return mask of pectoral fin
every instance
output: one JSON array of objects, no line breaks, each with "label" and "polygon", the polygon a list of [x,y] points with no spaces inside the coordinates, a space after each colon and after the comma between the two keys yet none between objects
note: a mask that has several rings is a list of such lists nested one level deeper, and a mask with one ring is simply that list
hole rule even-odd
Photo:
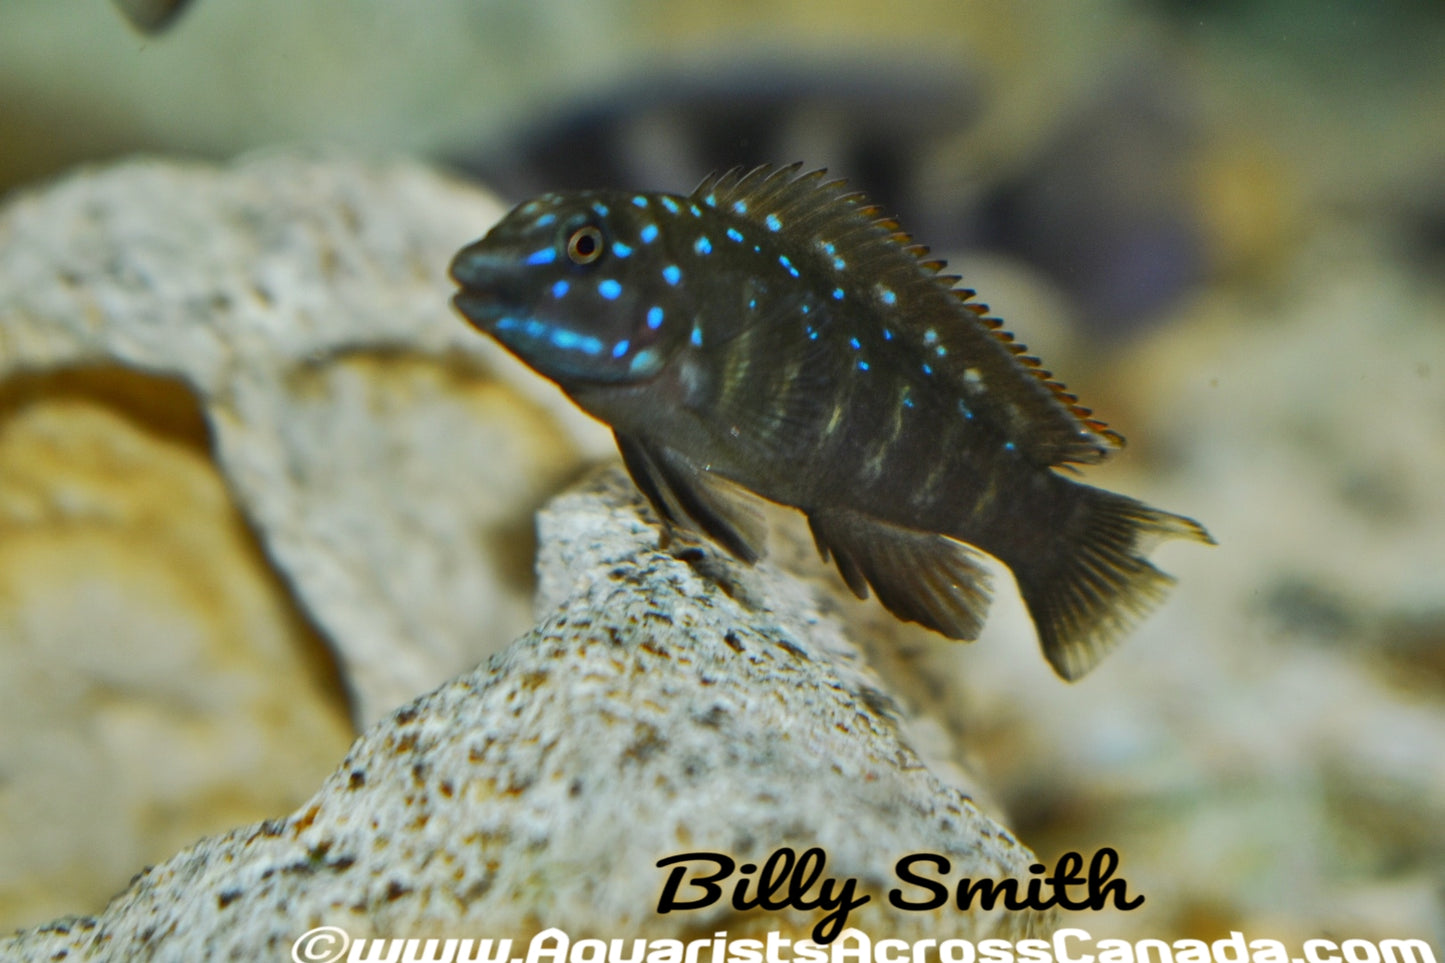
[{"label": "pectoral fin", "polygon": [[885,608],[902,620],[916,622],[953,639],[972,641],[980,633],[990,599],[989,573],[975,549],[942,535],[900,527],[851,511],[822,510],[809,513],[808,518],[815,541],[825,562],[831,555],[846,583],[858,598],[867,598],[869,585]]},{"label": "pectoral fin", "polygon": [[751,563],[761,557],[766,534],[766,522],[742,490],[694,464],[673,450],[614,432],[625,465],[638,487],[665,521],[678,526],[688,522],[739,559]]}]

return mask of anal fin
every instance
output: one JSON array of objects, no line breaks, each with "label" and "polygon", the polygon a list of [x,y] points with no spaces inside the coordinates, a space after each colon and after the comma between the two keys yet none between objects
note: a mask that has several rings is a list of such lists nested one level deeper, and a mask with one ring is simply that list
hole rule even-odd
[{"label": "anal fin", "polygon": [[847,584],[857,597],[866,599],[870,585],[882,605],[901,620],[919,623],[952,639],[971,641],[978,638],[990,600],[990,577],[978,551],[944,535],[896,526],[856,512],[841,510],[821,510],[808,513],[809,524],[818,548],[825,561],[831,556]]},{"label": "anal fin", "polygon": [[740,560],[751,563],[761,558],[766,535],[766,521],[741,490],[730,483],[695,465],[679,453],[665,447],[650,445],[640,439],[613,432],[625,464],[634,481],[664,521],[675,525],[689,522]]}]

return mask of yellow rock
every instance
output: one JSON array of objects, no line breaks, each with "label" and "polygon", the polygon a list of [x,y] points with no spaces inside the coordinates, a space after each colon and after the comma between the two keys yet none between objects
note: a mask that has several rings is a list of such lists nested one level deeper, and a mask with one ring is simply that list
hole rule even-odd
[{"label": "yellow rock", "polygon": [[[352,738],[346,706],[326,653],[266,564],[214,467],[183,430],[184,416],[154,427],[73,391],[53,391],[50,398],[0,410],[0,734],[0,930],[104,903],[140,866],[160,859],[207,832],[286,811],[304,798]],[[49,387],[73,388],[85,379],[67,375]],[[95,374],[93,388],[117,376]]]}]

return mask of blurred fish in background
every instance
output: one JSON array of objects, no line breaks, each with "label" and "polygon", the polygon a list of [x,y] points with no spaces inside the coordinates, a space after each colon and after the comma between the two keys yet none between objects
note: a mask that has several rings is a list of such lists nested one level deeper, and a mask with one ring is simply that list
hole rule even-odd
[{"label": "blurred fish in background", "polygon": [[[1211,255],[1198,189],[1185,162],[1202,122],[1185,73],[1167,53],[1141,57],[1139,47],[1101,70],[1039,64],[1034,75],[1074,73],[1074,82],[1060,103],[1020,111],[1016,67],[1001,71],[987,29],[972,41],[902,58],[890,46],[747,44],[710,54],[630,57],[596,72],[596,83],[543,85],[529,79],[528,69],[511,71],[512,96],[484,81],[457,79],[453,92],[478,90],[476,102],[526,105],[525,111],[476,112],[471,135],[452,129],[423,149],[515,202],[541,192],[610,186],[685,192],[710,173],[741,165],[804,163],[845,177],[911,227],[917,238],[947,257],[977,256],[1023,266],[1052,287],[1085,338],[1123,339],[1155,325],[1207,276]],[[237,10],[184,0],[113,0],[134,29],[167,42],[151,59],[168,58],[180,39],[199,44]],[[498,26],[529,32],[570,22],[573,31],[586,32],[609,18],[560,3],[508,14],[504,6],[478,3],[458,22],[456,37],[490,49]],[[393,32],[398,58],[426,33],[425,17],[367,7],[338,8],[327,58],[347,62],[347,40],[365,24]],[[21,119],[32,143],[54,142],[56,158],[90,147],[66,124],[51,132],[27,105]],[[294,53],[262,46],[252,50],[251,64],[294,62]],[[308,116],[300,100],[333,82],[321,79],[289,90],[292,110]],[[184,13],[205,6],[193,38],[170,33]],[[246,67],[234,64],[236,87],[261,95],[269,79],[246,79]],[[319,29],[328,13],[317,6],[293,29]],[[247,109],[226,99],[210,116],[247,116]],[[218,142],[235,136],[225,130],[199,136]],[[115,134],[122,148],[134,149],[123,128]],[[991,15],[979,10],[969,21],[988,23]],[[354,103],[334,115],[344,126]],[[1018,49],[1002,56],[1005,61],[1028,55]],[[357,88],[352,95],[381,106]],[[332,137],[323,123],[314,136]]]},{"label": "blurred fish in background", "polygon": [[685,191],[711,171],[801,160],[809,168],[825,163],[852,182],[863,182],[880,205],[904,215],[910,225],[925,217],[932,232],[957,222],[920,196],[920,176],[950,136],[971,127],[979,118],[981,81],[970,72],[945,64],[907,70],[891,65],[840,61],[810,64],[773,58],[717,66],[645,70],[574,101],[563,100],[503,139],[456,158],[458,165],[508,196],[525,197],[545,191],[570,191],[616,186]]},{"label": "blurred fish in background", "polygon": [[644,70],[577,99],[557,102],[516,130],[486,137],[486,146],[452,157],[453,164],[514,201],[540,193],[616,186],[685,192],[710,173],[741,166],[799,161],[844,176],[908,226],[919,240],[948,255],[983,251],[1019,259],[1044,274],[1069,297],[1074,316],[1094,335],[1123,336],[1158,316],[1204,277],[1206,246],[1187,175],[1179,163],[1194,126],[1191,105],[1179,79],[1161,63],[1129,64],[1095,90],[1079,92],[1058,129],[1004,166],[979,163],[987,152],[989,93],[980,74],[955,64],[919,62],[909,66],[855,59],[807,62],[774,58],[723,66]]}]

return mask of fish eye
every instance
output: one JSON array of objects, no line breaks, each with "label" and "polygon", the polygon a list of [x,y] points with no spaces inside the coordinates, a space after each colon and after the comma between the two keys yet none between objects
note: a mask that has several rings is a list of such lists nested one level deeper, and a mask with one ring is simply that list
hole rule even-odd
[{"label": "fish eye", "polygon": [[602,231],[592,225],[585,225],[572,231],[566,242],[566,252],[569,259],[576,264],[581,265],[589,264],[601,257],[604,248]]}]

